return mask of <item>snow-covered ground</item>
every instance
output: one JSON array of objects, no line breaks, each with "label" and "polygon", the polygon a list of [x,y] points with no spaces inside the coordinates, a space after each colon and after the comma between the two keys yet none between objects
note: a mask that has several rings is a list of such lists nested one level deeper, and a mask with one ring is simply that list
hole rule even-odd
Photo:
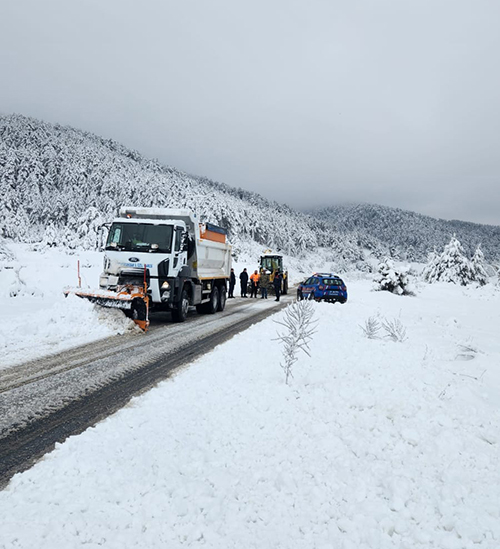
[{"label": "snow-covered ground", "polygon": [[[80,262],[81,285],[85,288],[96,288],[102,268],[103,254],[99,252],[80,251],[71,255],[58,248],[46,248],[42,251],[34,251],[31,246],[20,244],[7,244],[4,240],[0,245],[0,369],[110,336],[138,329],[134,323],[125,317],[121,311],[100,308],[74,296],[64,297],[63,291],[64,287],[76,287],[78,283],[78,262]],[[238,261],[233,264],[237,278],[245,266],[250,274],[257,266],[257,259],[263,250],[254,243],[248,243]],[[291,282],[296,283],[305,276],[294,267]],[[315,267],[306,264],[305,268],[307,273]],[[239,296],[239,279],[235,294]],[[287,258],[289,262],[293,262],[293,258]]]},{"label": "snow-covered ground", "polygon": [[[135,324],[125,317],[121,311],[102,309],[74,296],[64,298],[63,289],[68,286],[76,287],[78,283],[78,260],[80,264],[82,286],[96,287],[102,264],[102,254],[95,252],[81,252],[72,256],[58,249],[47,249],[42,252],[35,252],[26,245],[17,244],[3,247],[4,255],[0,260],[0,369],[35,358],[63,350],[135,328]],[[12,254],[6,258],[5,252]]]},{"label": "snow-covered ground", "polygon": [[[94,428],[67,440],[26,473],[16,475],[0,496],[0,548],[108,547],[112,548],[147,547],[278,548],[486,548],[500,548],[500,293],[493,286],[461,288],[450,284],[421,285],[415,298],[371,291],[371,281],[346,278],[350,298],[346,305],[314,304],[318,327],[310,346],[311,356],[299,355],[290,385],[285,385],[280,344],[275,340],[279,315],[259,323],[191,365]],[[362,328],[370,318],[379,323],[398,320],[406,330],[405,341],[391,341],[382,327],[376,339],[367,339]]]}]

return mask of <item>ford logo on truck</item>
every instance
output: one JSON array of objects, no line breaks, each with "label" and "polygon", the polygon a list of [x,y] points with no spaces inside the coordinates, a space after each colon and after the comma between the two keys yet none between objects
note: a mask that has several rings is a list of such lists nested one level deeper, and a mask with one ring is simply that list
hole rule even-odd
[{"label": "ford logo on truck", "polygon": [[129,260],[130,262],[135,263],[139,262],[141,260],[138,258],[134,257],[130,257]]}]

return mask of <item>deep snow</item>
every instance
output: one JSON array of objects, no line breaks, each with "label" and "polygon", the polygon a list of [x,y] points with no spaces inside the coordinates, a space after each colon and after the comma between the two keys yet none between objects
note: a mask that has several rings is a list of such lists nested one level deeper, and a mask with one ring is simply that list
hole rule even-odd
[{"label": "deep snow", "polygon": [[[0,495],[0,548],[108,547],[319,548],[500,548],[500,390],[499,291],[492,286],[461,288],[450,284],[420,285],[414,298],[371,291],[371,281],[346,278],[350,298],[346,305],[315,304],[318,328],[311,345],[311,358],[300,354],[290,386],[285,385],[275,317],[263,321],[197,361],[94,428],[67,440],[30,470],[16,476]],[[361,328],[369,317],[401,321],[408,338],[402,342],[366,338]]]}]

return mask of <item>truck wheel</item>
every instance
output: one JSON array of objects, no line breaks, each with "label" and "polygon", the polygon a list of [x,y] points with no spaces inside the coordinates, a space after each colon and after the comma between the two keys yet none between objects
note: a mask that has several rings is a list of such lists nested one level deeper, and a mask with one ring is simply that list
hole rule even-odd
[{"label": "truck wheel", "polygon": [[147,310],[145,302],[141,299],[136,298],[132,302],[130,310],[124,310],[125,315],[133,320],[138,320],[142,321],[146,320]]},{"label": "truck wheel", "polygon": [[214,287],[211,294],[210,298],[210,302],[208,303],[207,312],[210,314],[214,314],[216,313],[218,309],[219,299],[219,291],[217,287]]},{"label": "truck wheel", "polygon": [[217,310],[219,311],[223,311],[225,307],[226,301],[226,287],[222,285],[219,291],[219,297]]},{"label": "truck wheel", "polygon": [[186,290],[182,291],[181,299],[176,308],[172,310],[172,319],[176,322],[184,322],[187,318],[189,307],[189,297]]}]

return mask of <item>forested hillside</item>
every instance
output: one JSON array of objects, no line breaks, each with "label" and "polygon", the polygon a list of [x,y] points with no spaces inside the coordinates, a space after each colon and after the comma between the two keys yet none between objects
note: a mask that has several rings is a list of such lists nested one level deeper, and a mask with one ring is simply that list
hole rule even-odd
[{"label": "forested hillside", "polygon": [[427,254],[435,248],[440,250],[450,241],[450,237],[455,234],[469,256],[472,256],[476,247],[480,245],[486,258],[490,260],[500,258],[500,227],[453,220],[449,221],[434,218],[409,211],[377,205],[367,204],[334,205],[327,208],[310,212],[315,218],[324,222],[333,224],[334,229],[343,234],[349,234],[360,231],[368,238],[380,241],[389,248],[389,255],[395,259],[423,261]]},{"label": "forested hillside", "polygon": [[197,212],[201,219],[227,227],[236,253],[248,243],[256,242],[263,248],[271,248],[300,258],[301,252],[318,250],[341,268],[362,264],[368,254],[423,260],[434,246],[440,247],[455,233],[469,251],[480,242],[487,258],[500,257],[499,228],[456,222],[443,222],[408,212],[375,206],[336,207],[309,215],[268,200],[257,194],[184,173],[174,168],[165,166],[117,143],[74,128],[46,123],[19,115],[0,116],[0,190],[2,198],[0,213],[0,235],[5,238],[70,247],[96,248],[99,240],[99,226],[113,217],[120,206],[187,207]]},{"label": "forested hillside", "polygon": [[[3,197],[0,224],[0,234],[6,238],[35,242],[40,240],[70,247],[94,248],[98,240],[98,226],[114,217],[118,207],[125,205],[167,207],[186,207],[198,212],[200,219],[219,224],[227,228],[236,251],[247,241],[254,241],[261,245],[293,255],[320,247],[328,247],[333,255],[349,262],[363,259],[363,251],[353,236],[332,233],[329,223],[318,222],[308,215],[295,211],[284,205],[269,201],[257,194],[214,182],[202,177],[192,176],[144,157],[114,141],[69,127],[54,125],[18,115],[0,117],[0,191]],[[368,242],[370,248],[377,249],[377,242]]]}]

